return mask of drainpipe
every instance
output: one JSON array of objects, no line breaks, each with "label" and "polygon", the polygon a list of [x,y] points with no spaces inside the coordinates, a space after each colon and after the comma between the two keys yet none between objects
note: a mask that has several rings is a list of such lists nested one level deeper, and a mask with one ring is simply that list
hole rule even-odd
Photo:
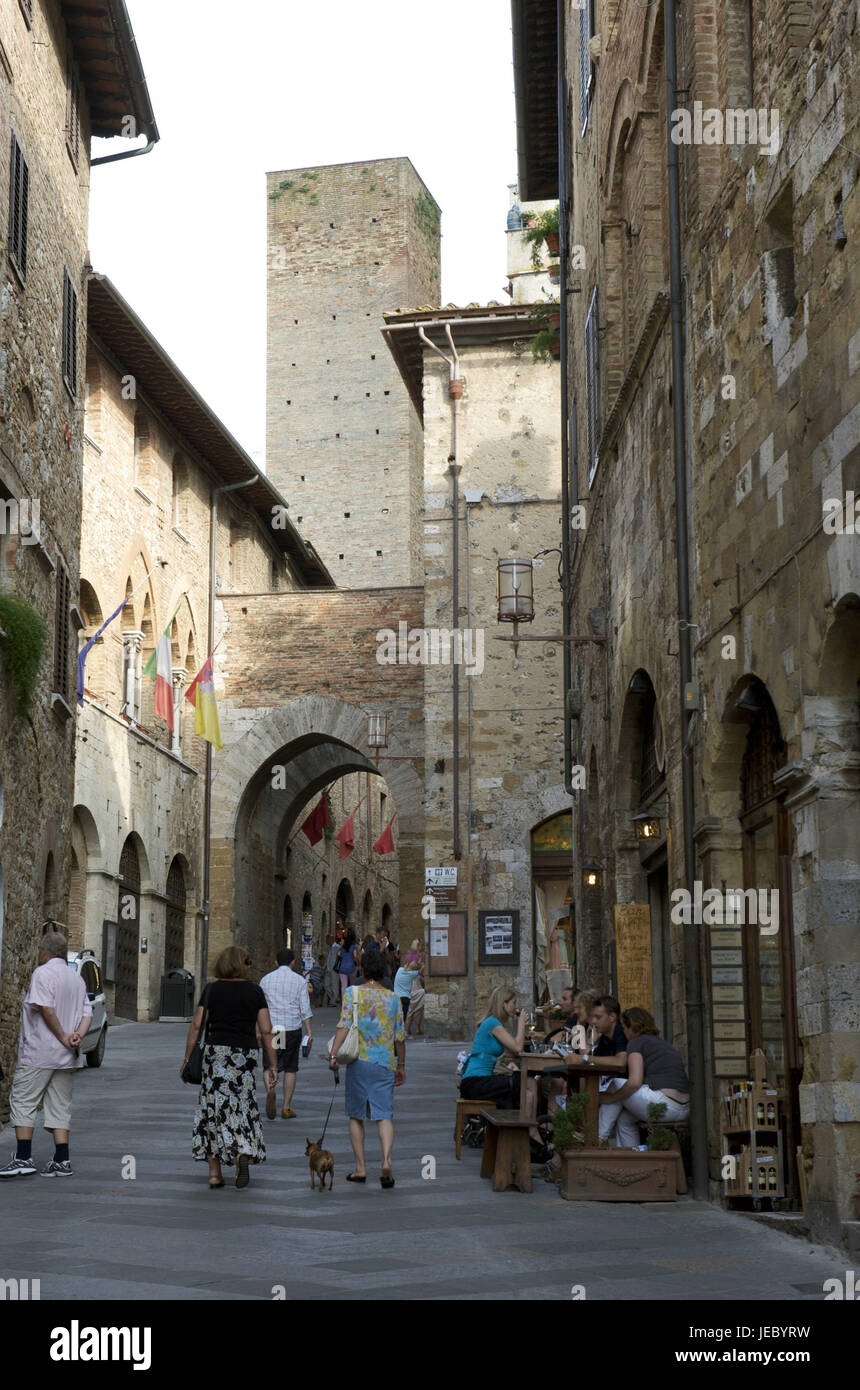
[{"label": "drainpipe", "polygon": [[426,336],[423,326],[419,326],[419,335],[422,341],[446,362],[449,368],[449,397],[452,403],[452,443],[448,462],[452,485],[453,529],[452,543],[453,579],[453,592],[452,597],[454,638],[452,706],[453,732],[453,855],[455,861],[461,859],[459,785],[459,673],[457,636],[459,632],[459,487],[458,480],[461,467],[459,460],[459,429],[460,407],[463,391],[459,358],[455,348],[450,321],[444,325],[452,355],[451,359]]},{"label": "drainpipe", "polygon": [[[567,130],[562,114],[566,111],[564,75],[565,67],[565,0],[558,0],[557,9],[559,190],[560,317],[561,435],[561,484],[562,530],[561,546],[563,598],[562,631],[565,637],[570,636],[571,558],[570,534],[571,528],[569,473],[570,441],[568,362],[568,300],[566,278],[568,231],[567,222]],[[572,797],[572,741],[569,708],[572,679],[572,643],[563,641],[563,731],[564,745],[563,784],[565,792]]]},{"label": "drainpipe", "polygon": [[[203,919],[202,968],[203,984],[208,976],[208,961],[210,913],[211,839],[212,745],[207,739],[204,790],[203,887],[202,899]],[[218,500],[221,495],[246,487],[260,479],[258,474],[239,483],[216,487],[211,490],[210,503],[209,574],[207,642],[207,661],[214,647],[217,513]]]},{"label": "drainpipe", "polygon": [[[675,480],[676,536],[680,674],[679,687],[680,740],[682,753],[682,811],[685,881],[690,892],[695,878],[694,816],[695,812],[692,747],[688,743],[690,717],[685,692],[693,680],[691,634],[690,554],[689,545],[685,405],[684,342],[678,145],[673,140],[671,114],[677,103],[677,80],[675,0],[664,0],[664,43],[667,89],[667,131],[670,237],[670,274],[673,394],[673,449]],[[694,1196],[700,1201],[708,1198],[708,1140],[705,1099],[704,1034],[698,933],[692,928],[684,928],[684,968],[689,1076],[691,1085],[690,1114]]]},{"label": "drainpipe", "polygon": [[145,146],[138,147],[132,150],[120,152],[111,155],[101,156],[90,160],[90,168],[127,159],[138,157],[148,154],[155,146],[157,139],[150,138]]}]

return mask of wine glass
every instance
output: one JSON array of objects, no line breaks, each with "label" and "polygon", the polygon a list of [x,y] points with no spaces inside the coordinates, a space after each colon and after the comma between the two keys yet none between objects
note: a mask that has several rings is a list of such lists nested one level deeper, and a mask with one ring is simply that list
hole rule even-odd
[{"label": "wine glass", "polygon": [[591,1061],[596,1043],[596,1031],[594,1027],[589,1025],[586,1031],[586,1045],[583,1054],[583,1059],[588,1062]]}]

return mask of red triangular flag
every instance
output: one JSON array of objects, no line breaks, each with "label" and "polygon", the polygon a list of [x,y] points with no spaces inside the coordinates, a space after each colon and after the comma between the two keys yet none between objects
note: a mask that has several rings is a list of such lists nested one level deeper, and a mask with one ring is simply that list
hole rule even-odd
[{"label": "red triangular flag", "polygon": [[353,852],[354,846],[354,812],[336,834],[335,837],[339,845],[339,856],[342,861]]},{"label": "red triangular flag", "polygon": [[373,852],[383,855],[393,853],[395,848],[393,839],[392,828],[394,816],[392,817],[383,833],[373,845]]},{"label": "red triangular flag", "polygon": [[301,827],[312,845],[316,844],[323,836],[324,828],[332,824],[332,819],[329,813],[327,799],[324,794],[312,812]]}]

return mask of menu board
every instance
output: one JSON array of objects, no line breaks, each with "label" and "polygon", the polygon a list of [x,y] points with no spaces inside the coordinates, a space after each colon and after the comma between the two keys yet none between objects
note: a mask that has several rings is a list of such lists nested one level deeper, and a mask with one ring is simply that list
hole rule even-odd
[{"label": "menu board", "polygon": [[748,1046],[744,983],[742,926],[734,927],[719,923],[710,928],[708,935],[710,982],[713,1071],[714,1076],[732,1077],[748,1075]]},{"label": "menu board", "polygon": [[438,914],[428,922],[429,950],[427,964],[427,973],[432,976],[455,976],[467,974],[466,953],[466,931],[467,915],[465,911],[453,911],[447,914]]},{"label": "menu board", "polygon": [[653,1014],[653,988],[650,909],[648,904],[615,904],[615,927],[617,995],[624,1009],[633,1006],[643,1007]]}]

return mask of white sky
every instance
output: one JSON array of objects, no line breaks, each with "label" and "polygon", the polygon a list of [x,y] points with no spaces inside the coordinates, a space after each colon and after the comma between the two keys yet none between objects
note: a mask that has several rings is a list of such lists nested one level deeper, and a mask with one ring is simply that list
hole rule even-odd
[{"label": "white sky", "polygon": [[[442,302],[505,301],[507,185],[516,181],[516,146],[509,0],[327,0],[244,0],[127,0],[161,137],[150,155],[92,170],[90,249],[94,269],[108,275],[180,368],[261,467],[265,448],[265,249],[266,171],[408,155],[442,208]],[[93,156],[124,147],[118,142],[93,141]]]}]

